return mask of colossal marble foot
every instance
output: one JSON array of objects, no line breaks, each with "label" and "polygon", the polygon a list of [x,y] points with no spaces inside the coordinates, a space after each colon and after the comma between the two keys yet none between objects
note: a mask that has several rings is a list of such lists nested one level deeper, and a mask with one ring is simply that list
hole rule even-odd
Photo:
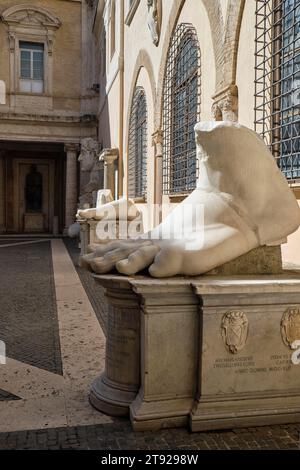
[{"label": "colossal marble foot", "polygon": [[[123,274],[131,275],[149,267],[149,273],[155,277],[165,277],[177,275],[199,275],[238,257],[261,245],[279,244],[300,226],[300,210],[296,200],[287,183],[262,139],[253,131],[236,123],[228,122],[209,122],[196,124],[197,155],[199,166],[199,177],[196,189],[157,227],[150,232],[135,240],[122,240],[108,244],[83,257],[82,263],[98,273],[104,273],[116,269]],[[170,234],[169,238],[163,234]]]},{"label": "colossal marble foot", "polygon": [[107,203],[95,208],[83,209],[79,209],[76,215],[76,219],[91,219],[100,220],[104,219],[109,220],[133,220],[137,218],[140,214],[139,210],[138,210],[133,201],[123,198],[109,203]]}]

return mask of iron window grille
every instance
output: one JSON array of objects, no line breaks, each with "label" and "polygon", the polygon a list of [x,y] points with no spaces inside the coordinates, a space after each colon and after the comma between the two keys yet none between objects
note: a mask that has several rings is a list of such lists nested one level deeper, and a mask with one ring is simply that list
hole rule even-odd
[{"label": "iron window grille", "polygon": [[200,50],[196,30],[191,24],[181,23],[176,28],[171,40],[168,54],[164,82],[163,127],[163,193],[172,195],[189,193],[196,187],[197,174],[196,143],[195,144],[194,126],[200,119]]},{"label": "iron window grille", "polygon": [[291,184],[300,180],[300,0],[256,0],[256,41],[255,56],[256,60],[255,69],[255,128],[264,138],[276,160],[279,167]]},{"label": "iron window grille", "polygon": [[131,109],[129,129],[129,141],[128,164],[128,191],[129,197],[138,198],[142,197],[146,199],[147,179],[147,108],[145,92],[143,87],[138,86],[135,90]]}]

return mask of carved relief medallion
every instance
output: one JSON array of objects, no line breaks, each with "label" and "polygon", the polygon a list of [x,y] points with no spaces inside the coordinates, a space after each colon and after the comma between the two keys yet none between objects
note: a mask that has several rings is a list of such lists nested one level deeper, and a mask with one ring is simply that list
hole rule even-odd
[{"label": "carved relief medallion", "polygon": [[243,349],[245,345],[247,339],[248,333],[248,320],[244,312],[236,310],[233,310],[226,313],[223,317],[221,327],[222,337],[225,344],[230,352],[234,354]]},{"label": "carved relief medallion", "polygon": [[289,308],[285,311],[281,320],[281,333],[283,341],[287,346],[291,347],[292,343],[297,340],[300,340],[300,307],[295,306]]}]

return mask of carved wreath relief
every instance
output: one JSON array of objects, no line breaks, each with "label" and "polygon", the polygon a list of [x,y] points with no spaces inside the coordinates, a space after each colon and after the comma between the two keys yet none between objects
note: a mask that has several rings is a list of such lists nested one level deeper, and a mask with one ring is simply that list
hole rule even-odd
[{"label": "carved wreath relief", "polygon": [[281,333],[283,341],[287,346],[291,347],[294,341],[300,340],[300,307],[289,307],[284,313],[281,322]]},{"label": "carved wreath relief", "polygon": [[249,325],[248,320],[244,312],[236,310],[234,310],[226,313],[223,317],[221,327],[221,331],[223,340],[229,351],[234,354],[243,349],[246,343],[247,338],[248,334]]}]

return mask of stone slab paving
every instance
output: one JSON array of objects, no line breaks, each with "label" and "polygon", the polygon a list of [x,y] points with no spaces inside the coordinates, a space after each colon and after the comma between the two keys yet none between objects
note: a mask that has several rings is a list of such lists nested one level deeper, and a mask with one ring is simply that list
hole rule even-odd
[{"label": "stone slab paving", "polygon": [[72,260],[75,268],[84,288],[93,307],[95,313],[101,326],[102,329],[106,334],[107,304],[103,288],[93,280],[92,274],[86,270],[79,267],[78,262],[80,252],[77,241],[77,240],[66,238],[64,240],[65,245]]},{"label": "stone slab paving", "polygon": [[[112,422],[111,418],[99,413],[90,406],[88,400],[89,383],[103,370],[105,351],[105,338],[95,314],[62,240],[54,239],[28,244],[22,243],[0,249],[1,265],[7,268],[0,271],[0,290],[1,298],[0,321],[0,340],[5,341],[7,357],[6,364],[0,364],[0,389],[4,392],[0,401],[0,432],[85,425]],[[19,400],[8,399],[12,394],[18,396]]]},{"label": "stone slab paving", "polygon": [[0,313],[0,339],[6,343],[6,353],[9,357],[58,374],[62,374],[62,367],[60,353],[58,325],[51,251],[51,243],[47,241],[22,242],[0,247],[0,263],[1,269],[0,296],[1,302]]},{"label": "stone slab paving", "polygon": [[196,433],[192,434],[184,429],[174,429],[155,432],[145,432],[133,433],[127,421],[117,419],[115,423],[92,426],[83,426],[51,429],[0,434],[0,449],[43,449],[52,450],[67,449],[100,450],[149,450],[153,451],[166,450],[187,450],[191,451],[204,450],[299,450],[299,436],[300,426],[295,425],[285,426],[276,426],[256,428],[249,428],[218,432]]}]

